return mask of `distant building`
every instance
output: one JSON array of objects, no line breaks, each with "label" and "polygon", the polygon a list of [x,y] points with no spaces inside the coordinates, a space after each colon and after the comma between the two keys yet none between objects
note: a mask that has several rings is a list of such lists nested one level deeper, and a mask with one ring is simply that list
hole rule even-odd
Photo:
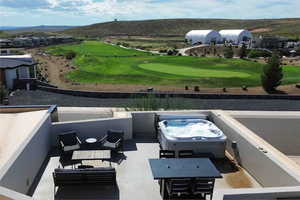
[{"label": "distant building", "polygon": [[6,48],[1,48],[0,51],[0,55],[10,55],[11,54],[11,50],[9,48],[5,49]]},{"label": "distant building", "polygon": [[26,82],[31,82],[31,80],[36,79],[36,69],[35,67],[37,63],[33,61],[31,55],[10,55],[4,56],[0,56],[0,82],[6,86],[6,88],[10,89],[14,89],[18,81],[20,82],[20,81],[26,84]]},{"label": "distant building", "polygon": [[12,39],[1,39],[0,37],[0,48],[22,48],[30,47],[28,48],[34,47],[45,46],[53,44],[57,44],[74,42],[76,40],[72,37],[68,36],[52,36],[40,37],[32,36],[29,36],[25,37],[19,37]]},{"label": "distant building", "polygon": [[230,30],[223,30],[219,31],[220,35],[221,35],[222,39],[223,42],[227,42],[233,44],[238,45],[242,43],[251,43],[251,41],[253,38],[253,36],[251,32],[247,30],[241,29],[232,30],[228,29]]},{"label": "distant building", "polygon": [[282,37],[272,36],[262,36],[255,38],[253,41],[253,47],[256,48],[276,49],[281,48],[287,48],[288,46],[288,39]]},{"label": "distant building", "polygon": [[217,31],[211,30],[193,30],[187,33],[185,38],[188,43],[193,45],[198,44],[203,44],[218,43],[222,41],[221,36]]},{"label": "distant building", "polygon": [[11,47],[13,46],[12,41],[8,39],[1,39],[0,37],[0,48],[4,48]]}]

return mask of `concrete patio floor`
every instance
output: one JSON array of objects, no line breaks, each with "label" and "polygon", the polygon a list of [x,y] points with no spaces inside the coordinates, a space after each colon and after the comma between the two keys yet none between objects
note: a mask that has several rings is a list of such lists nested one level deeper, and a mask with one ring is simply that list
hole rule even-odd
[{"label": "concrete patio floor", "polygon": [[[116,168],[118,188],[96,186],[63,188],[56,190],[56,194],[54,194],[54,185],[52,176],[52,172],[59,166],[59,156],[51,156],[43,174],[32,195],[35,199],[42,200],[60,199],[63,200],[97,200],[111,200],[115,199],[126,200],[130,199],[133,200],[161,200],[161,197],[159,193],[159,186],[157,181],[153,180],[152,174],[148,160],[150,158],[158,158],[159,150],[159,144],[155,141],[145,141],[129,140],[125,144],[124,154],[119,164],[113,162],[113,166]],[[215,164],[222,174],[224,178],[216,180],[215,192],[220,188],[246,188],[261,187],[247,172],[240,168],[235,166],[231,160],[227,159],[224,161],[214,161]]]}]

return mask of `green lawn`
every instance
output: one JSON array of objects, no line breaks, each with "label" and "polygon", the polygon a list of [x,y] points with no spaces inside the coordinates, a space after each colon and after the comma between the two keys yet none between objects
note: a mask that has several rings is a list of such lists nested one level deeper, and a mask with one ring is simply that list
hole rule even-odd
[{"label": "green lawn", "polygon": [[[73,62],[79,68],[66,76],[73,81],[87,83],[102,83],[125,84],[164,85],[198,85],[201,87],[239,87],[243,85],[256,86],[260,86],[260,76],[263,65],[258,63],[237,59],[209,58],[171,56],[159,56],[144,52],[122,48],[94,41],[87,41],[77,45],[61,45],[49,48],[49,51],[54,54],[63,54],[68,50],[76,51],[77,55]],[[296,83],[300,81],[300,68],[293,66],[284,66],[284,84]]]}]

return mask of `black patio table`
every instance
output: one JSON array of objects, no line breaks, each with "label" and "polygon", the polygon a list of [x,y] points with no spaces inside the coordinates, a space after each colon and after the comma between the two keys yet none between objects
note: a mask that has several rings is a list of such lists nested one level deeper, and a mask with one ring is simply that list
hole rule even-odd
[{"label": "black patio table", "polygon": [[211,179],[222,178],[222,176],[216,168],[209,158],[172,158],[168,159],[149,159],[149,161],[154,179],[157,180],[162,179],[161,188],[162,197],[164,200],[165,192],[165,179],[170,179],[175,178],[173,179],[188,178],[200,178]]}]

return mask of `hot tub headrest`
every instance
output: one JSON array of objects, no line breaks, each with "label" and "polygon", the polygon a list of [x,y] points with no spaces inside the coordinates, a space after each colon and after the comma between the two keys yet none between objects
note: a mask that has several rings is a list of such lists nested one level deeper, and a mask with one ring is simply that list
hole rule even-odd
[{"label": "hot tub headrest", "polygon": [[158,121],[168,120],[175,119],[203,119],[207,120],[208,118],[208,116],[203,114],[161,114],[163,115],[158,115],[158,119],[159,119]]}]

